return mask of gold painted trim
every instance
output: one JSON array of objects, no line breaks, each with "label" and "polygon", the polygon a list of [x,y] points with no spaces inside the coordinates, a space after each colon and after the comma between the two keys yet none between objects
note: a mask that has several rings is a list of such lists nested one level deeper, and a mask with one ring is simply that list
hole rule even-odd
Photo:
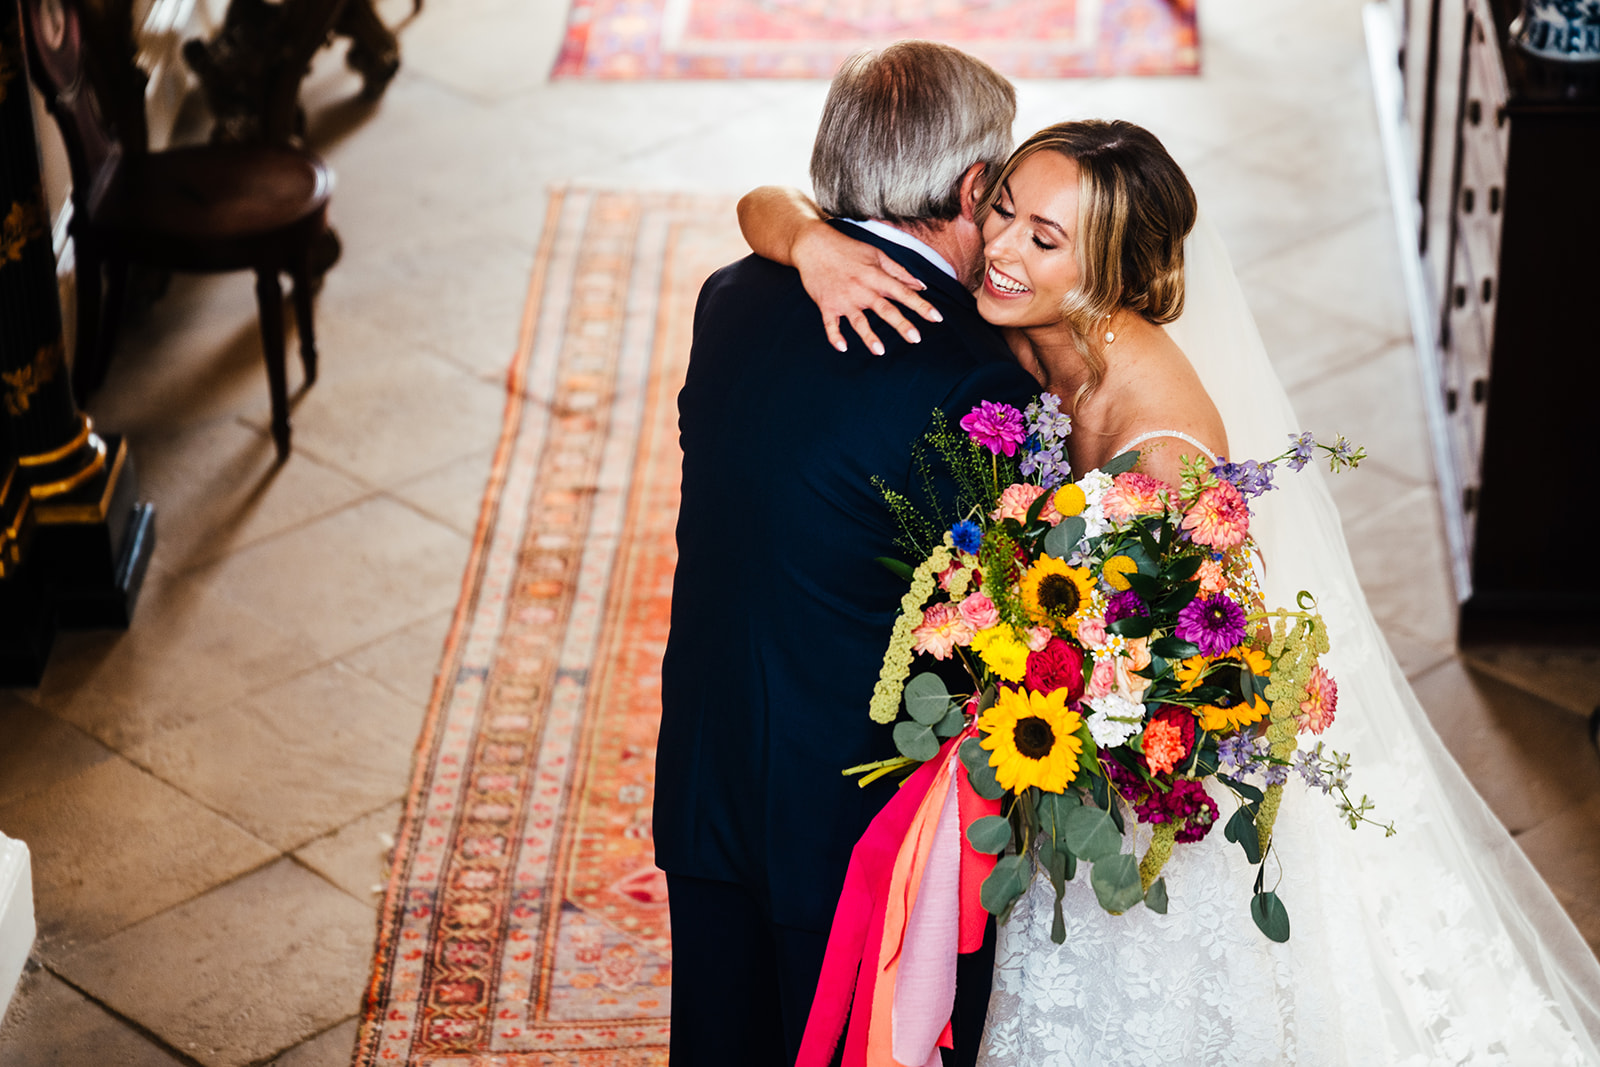
[{"label": "gold painted trim", "polygon": [[65,361],[63,340],[59,335],[55,340],[46,344],[39,349],[33,361],[14,370],[0,371],[0,378],[6,385],[5,407],[12,416],[20,416],[30,409],[34,395],[55,377],[57,370],[64,366]]},{"label": "gold painted trim", "polygon": [[0,535],[0,578],[10,577],[10,568],[22,564],[23,544],[29,533],[28,527],[35,523],[32,495],[23,495],[11,524]]},{"label": "gold painted trim", "polygon": [[[112,497],[121,476],[128,452],[126,439],[120,439],[111,462],[111,468],[99,501],[92,503],[68,505],[41,504],[38,509],[38,522],[42,525],[87,524],[103,521],[108,513]],[[102,441],[99,462],[102,467],[105,463],[104,446]]]},{"label": "gold painted trim", "polygon": [[92,421],[89,416],[80,413],[81,427],[78,433],[66,444],[47,452],[20,456],[17,463],[24,467],[43,466],[63,459],[83,445],[87,440],[92,431]]},{"label": "gold painted trim", "polygon": [[77,488],[102,471],[106,465],[106,451],[104,442],[96,437],[94,444],[96,455],[94,459],[82,469],[56,482],[33,486],[30,491],[34,499],[41,501],[68,493]]}]

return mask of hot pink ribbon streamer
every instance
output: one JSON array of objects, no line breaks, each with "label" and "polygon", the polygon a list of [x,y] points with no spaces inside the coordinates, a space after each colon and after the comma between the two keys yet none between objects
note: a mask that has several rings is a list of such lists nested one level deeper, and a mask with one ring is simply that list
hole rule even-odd
[{"label": "hot pink ribbon streamer", "polygon": [[[972,952],[981,946],[987,918],[978,891],[997,858],[976,852],[965,839],[965,831],[974,819],[999,812],[999,802],[984,800],[973,791],[956,753],[961,743],[977,731],[971,727],[943,745],[938,755],[914,772],[874,820],[855,847],[836,911],[822,972],[795,1067],[828,1067],[842,1034],[845,1040],[844,1067],[868,1067],[870,1046],[882,1047],[885,1040],[868,1041],[875,996],[890,995],[896,1008],[917,1014],[916,1032],[924,1038],[931,1016],[943,1009],[943,1023],[937,1043],[949,1047],[951,1036],[948,1020],[953,999],[953,971],[948,1001],[942,980],[921,991],[908,984],[904,1001],[894,989],[878,990],[879,962],[900,953],[903,930],[886,931],[888,900],[896,866],[921,809],[938,779],[954,789],[959,838],[956,914],[949,914],[950,897],[942,888],[924,918],[915,919],[916,958],[945,959],[946,949],[923,946],[925,936],[942,946],[953,928],[958,952]],[[948,848],[943,863],[929,862],[922,872],[924,880],[932,867],[941,883],[948,877]],[[922,886],[908,885],[901,890],[914,908]],[[939,822],[943,824],[946,804],[940,799]],[[947,761],[955,761],[950,773],[941,775]],[[886,934],[897,943],[886,946]]]}]

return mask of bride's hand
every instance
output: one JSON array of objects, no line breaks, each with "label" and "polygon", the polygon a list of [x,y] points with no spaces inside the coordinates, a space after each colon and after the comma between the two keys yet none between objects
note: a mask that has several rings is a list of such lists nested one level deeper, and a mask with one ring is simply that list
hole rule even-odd
[{"label": "bride's hand", "polygon": [[791,254],[805,289],[819,308],[830,343],[841,352],[848,348],[839,322],[846,319],[872,352],[883,356],[885,348],[869,323],[866,311],[871,310],[910,343],[920,342],[920,333],[895,304],[899,304],[927,321],[942,322],[940,312],[918,294],[925,286],[897,262],[874,246],[848,237],[822,221],[810,221],[799,230],[791,246]]}]

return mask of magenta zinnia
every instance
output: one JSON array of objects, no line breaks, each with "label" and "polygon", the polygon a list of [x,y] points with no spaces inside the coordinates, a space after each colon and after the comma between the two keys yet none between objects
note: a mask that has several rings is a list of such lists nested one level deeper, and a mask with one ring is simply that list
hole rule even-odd
[{"label": "magenta zinnia", "polygon": [[996,455],[1003,453],[1009,457],[1015,455],[1018,447],[1026,438],[1026,429],[1022,413],[1010,405],[981,401],[974,409],[961,419],[960,425],[975,442],[987,448]]},{"label": "magenta zinnia", "polygon": [[1246,621],[1244,612],[1232,599],[1224,595],[1194,599],[1180,611],[1174,633],[1178,638],[1194,643],[1205,656],[1222,656],[1236,645],[1246,634]]}]

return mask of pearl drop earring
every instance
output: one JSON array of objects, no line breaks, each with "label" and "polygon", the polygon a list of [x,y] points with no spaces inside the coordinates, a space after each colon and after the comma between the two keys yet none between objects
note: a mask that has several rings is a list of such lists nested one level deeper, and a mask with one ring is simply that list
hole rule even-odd
[{"label": "pearl drop earring", "polygon": [[1110,328],[1112,315],[1108,314],[1106,317],[1108,321],[1105,336],[1105,343],[1108,345],[1114,342],[1115,338],[1115,334]]}]

